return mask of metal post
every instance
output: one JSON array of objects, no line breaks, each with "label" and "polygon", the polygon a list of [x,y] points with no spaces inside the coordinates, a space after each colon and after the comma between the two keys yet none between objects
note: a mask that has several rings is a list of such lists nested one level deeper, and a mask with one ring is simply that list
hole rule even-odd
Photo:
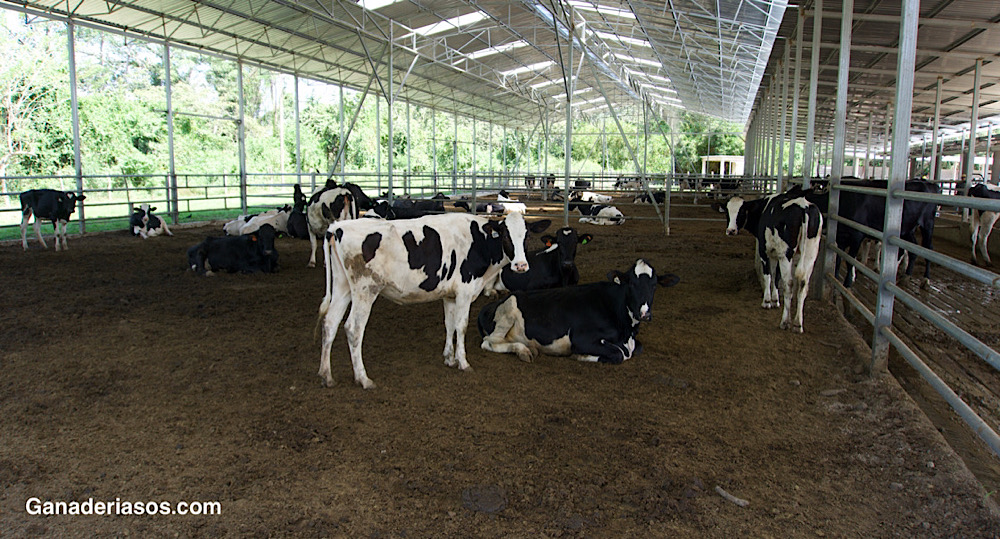
[{"label": "metal post", "polygon": [[[981,76],[983,58],[976,59],[975,69],[972,106],[970,128],[970,134],[965,174],[965,179],[963,183],[963,191],[959,194],[966,195],[971,186],[976,152],[976,133],[978,129]],[[966,208],[962,208],[963,222],[968,222],[970,209]]]},{"label": "metal post", "polygon": [[[67,20],[67,38],[70,86],[72,131],[73,135],[74,163],[74,171],[76,179],[76,189],[78,195],[83,195],[83,188],[80,133],[79,122],[79,105],[77,93],[77,81],[75,59],[75,26],[73,20]],[[86,232],[85,208],[81,201],[79,205],[79,225],[81,234]],[[59,248],[58,239],[55,246]]]},{"label": "metal post", "polygon": [[821,41],[822,19],[822,0],[816,0],[813,18],[813,28],[810,73],[810,84],[807,119],[807,129],[803,159],[804,187],[810,186],[810,176],[813,172],[814,146],[818,83],[819,57]]},{"label": "metal post", "polygon": [[436,112],[436,108],[431,108],[432,116],[431,120],[432,126],[432,152],[433,156],[432,165],[433,185],[433,189],[435,193],[439,191],[438,182],[438,172],[437,168],[438,156],[436,146],[437,135]]},{"label": "metal post", "polygon": [[804,18],[803,9],[801,6],[797,12],[796,35],[796,49],[793,93],[792,114],[792,120],[790,132],[790,143],[788,172],[789,176],[794,176],[794,171],[796,150],[800,93],[803,42],[802,38],[803,34]]},{"label": "metal post", "polygon": [[406,170],[406,183],[405,188],[408,192],[411,191],[410,180],[412,174],[411,157],[412,140],[411,135],[411,106],[408,100],[406,103]]},{"label": "metal post", "polygon": [[[345,114],[343,85],[338,85],[339,99],[338,111],[340,132],[340,148],[346,148],[345,129]],[[340,154],[343,150],[338,150],[338,158],[336,163],[340,166],[342,182],[346,180],[344,172],[345,170],[345,162],[343,158]],[[359,103],[358,110],[361,110],[361,103]]]},{"label": "metal post", "polygon": [[[294,96],[295,118],[296,155],[296,183],[301,184],[302,163],[301,154],[301,140],[300,133],[301,129],[300,114],[300,103],[299,82],[299,78],[296,74],[294,77]],[[341,120],[341,126],[344,124]]]},{"label": "metal post", "polygon": [[[833,140],[832,171],[831,169],[828,215],[839,216],[839,206],[840,190],[833,187],[841,183],[845,160],[847,101],[847,96],[850,71],[850,51],[852,35],[854,0],[843,0],[841,22],[837,91],[835,102],[834,135]],[[825,290],[823,283],[826,273],[835,267],[836,253],[831,249],[827,249],[824,256],[823,269],[820,273],[820,289]],[[832,218],[826,220],[828,241],[836,243],[838,222]]]},{"label": "metal post", "polygon": [[[166,117],[168,148],[168,170],[170,189],[170,198],[168,207],[173,224],[177,224],[179,220],[178,188],[175,164],[173,111],[172,106],[172,87],[171,76],[170,47],[169,43],[164,43],[163,50],[164,84],[166,103]],[[129,187],[126,181],[126,190]]]},{"label": "metal post", "polygon": [[873,129],[872,131],[873,123],[872,119],[874,114],[870,113],[868,115],[868,127],[866,143],[865,166],[862,176],[862,178],[868,178],[872,176],[868,171],[871,165],[872,161],[871,157],[872,143]]},{"label": "metal post", "polygon": [[[572,105],[575,82],[573,75],[573,64],[574,36],[575,30],[571,10],[568,15],[568,63],[563,67],[564,75],[569,77],[569,81],[564,81],[567,89],[566,108],[564,152],[565,156],[564,185],[563,197],[564,201],[564,227],[568,227],[569,203],[569,193],[571,166],[572,132]],[[623,139],[626,145],[628,144],[627,137],[622,133]]]},{"label": "metal post", "polygon": [[786,176],[783,169],[785,145],[787,117],[787,107],[789,76],[788,72],[790,68],[789,57],[790,59],[790,43],[785,41],[782,75],[782,88],[780,130],[779,141],[778,174],[778,192],[784,192],[786,185]]},{"label": "metal post", "polygon": [[394,138],[393,108],[396,90],[394,86],[393,59],[393,54],[394,50],[392,38],[394,25],[390,24],[388,48],[388,78],[386,86],[389,92],[386,96],[387,104],[387,121],[388,149],[387,147],[388,197],[389,201],[393,199],[394,181],[394,155],[395,151]]},{"label": "metal post", "polygon": [[[376,98],[375,102],[376,106],[376,186],[377,192],[381,195],[382,192],[381,177],[381,100]],[[390,196],[390,203],[392,202]]]},{"label": "metal post", "polygon": [[452,179],[452,187],[453,193],[458,193],[458,116],[456,112],[453,116],[453,135],[454,133],[452,144],[453,156]]},{"label": "metal post", "polygon": [[879,179],[885,179],[888,168],[887,163],[887,159],[889,159],[890,143],[890,138],[892,134],[892,117],[893,103],[890,101],[886,106],[885,128],[885,132],[882,161],[880,166]]},{"label": "metal post", "polygon": [[241,209],[244,214],[248,213],[246,156],[245,139],[246,134],[245,127],[245,101],[244,96],[242,62],[237,61],[238,120],[238,143]]},{"label": "metal post", "polygon": [[889,342],[884,332],[891,327],[894,299],[894,295],[888,287],[896,281],[898,247],[889,239],[899,236],[902,218],[903,200],[892,193],[897,190],[904,190],[907,178],[909,129],[911,118],[910,101],[913,95],[914,71],[919,13],[919,2],[903,2],[897,66],[896,113],[894,117],[892,169],[886,199],[885,223],[881,257],[882,265],[877,295],[870,371],[874,373],[884,372],[887,368]]}]

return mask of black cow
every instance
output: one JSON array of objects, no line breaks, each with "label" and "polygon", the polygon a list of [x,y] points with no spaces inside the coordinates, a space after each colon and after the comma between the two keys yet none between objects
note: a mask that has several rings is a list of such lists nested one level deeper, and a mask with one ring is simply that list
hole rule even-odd
[{"label": "black cow", "polygon": [[[972,260],[974,264],[978,264],[976,252],[977,244],[986,263],[992,265],[988,250],[988,239],[996,222],[1000,216],[1000,212],[981,211],[972,209],[970,228],[972,244]],[[1000,200],[1000,187],[994,186],[984,183],[980,183],[970,188],[968,196],[996,200]]]},{"label": "black cow", "polygon": [[575,285],[579,282],[579,272],[575,263],[577,244],[585,244],[593,240],[593,236],[589,234],[578,235],[574,228],[566,227],[556,232],[555,236],[545,235],[541,239],[548,247],[527,254],[530,270],[524,273],[516,273],[508,266],[504,267],[495,288],[499,290],[519,291],[561,287]]},{"label": "black cow", "polygon": [[409,219],[418,218],[427,215],[445,213],[444,201],[449,198],[441,192],[428,200],[418,200],[398,198],[392,203],[393,216],[389,219]]},{"label": "black cow", "polygon": [[156,207],[150,207],[148,203],[142,203],[139,208],[135,208],[130,218],[130,226],[133,236],[139,236],[145,239],[161,234],[173,235],[169,229],[165,221],[152,214]]},{"label": "black cow", "polygon": [[256,231],[246,235],[217,237],[208,237],[202,242],[190,248],[187,252],[189,267],[200,274],[210,275],[214,272],[225,270],[230,273],[254,273],[258,272],[273,273],[278,271],[278,253],[274,246],[275,230],[271,225],[265,224]]},{"label": "black cow", "polygon": [[482,349],[495,352],[517,354],[521,360],[530,362],[540,352],[560,356],[571,356],[577,360],[618,364],[637,355],[642,348],[636,337],[640,322],[651,320],[651,309],[656,286],[672,286],[680,280],[675,274],[659,276],[647,261],[640,259],[627,272],[611,271],[607,281],[560,288],[514,292],[506,299],[486,305],[478,315],[478,329],[483,338]]},{"label": "black cow", "polygon": [[294,238],[305,239],[309,239],[308,219],[305,212],[307,201],[300,184],[294,184],[293,205],[291,212],[288,217],[287,223],[288,235]]},{"label": "black cow", "polygon": [[28,247],[26,237],[27,225],[32,215],[36,216],[33,225],[36,236],[43,247],[48,248],[41,234],[39,219],[50,220],[54,228],[55,251],[60,251],[60,238],[62,243],[61,250],[68,250],[66,227],[71,215],[75,211],[77,202],[87,199],[85,195],[78,196],[74,193],[45,189],[36,189],[22,192],[20,197],[22,216],[21,228],[23,249],[27,251]]}]

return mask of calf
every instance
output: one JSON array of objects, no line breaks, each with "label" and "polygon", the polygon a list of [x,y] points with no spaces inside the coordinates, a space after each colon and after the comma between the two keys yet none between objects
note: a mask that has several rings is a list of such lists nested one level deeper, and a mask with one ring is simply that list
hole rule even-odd
[{"label": "calf", "polygon": [[[977,244],[986,264],[992,265],[988,250],[988,239],[996,222],[1000,216],[1000,212],[982,211],[973,208],[971,215],[970,227],[972,246],[972,263],[978,264],[976,252]],[[997,200],[1000,200],[1000,187],[983,183],[971,187],[967,196]]]},{"label": "calf", "polygon": [[[780,327],[803,333],[803,309],[808,290],[808,285],[819,250],[822,230],[822,215],[819,207],[796,193],[782,193],[747,202],[740,197],[732,197],[727,203],[724,210],[728,216],[727,235],[737,235],[740,229],[746,229],[755,235],[756,243],[756,265],[763,292],[762,308],[778,307],[780,303],[777,281],[781,282],[781,294],[784,303]],[[712,205],[720,210],[721,205]]]},{"label": "calf", "polygon": [[570,202],[570,210],[575,209],[581,213],[580,223],[587,223],[599,225],[621,225],[624,221],[624,216],[616,207],[607,205],[593,204],[578,202]]},{"label": "calf", "polygon": [[508,266],[504,267],[495,286],[496,290],[509,290],[514,291],[553,288],[574,285],[579,282],[579,272],[575,264],[575,257],[578,244],[585,244],[593,240],[593,236],[589,234],[578,235],[574,229],[566,227],[556,232],[555,236],[544,235],[541,239],[548,247],[527,254],[530,270],[523,273],[517,273]]},{"label": "calf", "polygon": [[130,217],[130,225],[133,236],[140,236],[144,239],[162,234],[173,236],[165,221],[152,214],[156,207],[151,207],[146,203],[142,203],[140,207],[135,209],[133,213]]},{"label": "calf", "polygon": [[278,254],[274,247],[275,232],[273,226],[265,224],[256,231],[246,235],[218,237],[209,237],[204,241],[190,248],[187,252],[189,267],[197,273],[210,275],[218,271],[249,273],[261,272],[268,273],[278,272]]},{"label": "calf", "polygon": [[51,220],[54,228],[55,251],[60,251],[60,237],[62,250],[68,249],[66,226],[72,214],[75,210],[77,202],[85,200],[87,196],[68,192],[58,191],[50,189],[35,189],[20,193],[20,198],[22,215],[21,230],[23,250],[29,249],[26,238],[27,224],[33,214],[35,218],[33,225],[36,236],[44,248],[48,248],[41,234],[39,219]]},{"label": "calf", "polygon": [[659,276],[647,261],[639,258],[628,272],[611,271],[608,275],[608,281],[546,290],[518,291],[503,300],[486,305],[478,315],[478,329],[483,339],[482,348],[488,351],[517,354],[521,360],[530,362],[541,352],[552,355],[567,356],[583,361],[619,364],[637,355],[642,348],[636,337],[640,322],[651,320],[651,309],[656,285],[670,287],[680,280],[673,274]]},{"label": "calf", "polygon": [[328,387],[333,384],[330,368],[330,353],[337,330],[349,306],[351,310],[344,325],[350,350],[355,380],[367,390],[375,385],[368,377],[362,359],[362,343],[371,308],[377,297],[382,296],[398,304],[422,303],[440,299],[444,301],[446,341],[443,353],[446,365],[469,370],[464,343],[470,306],[487,284],[493,282],[503,266],[510,263],[516,272],[528,271],[529,265],[523,248],[528,231],[541,232],[551,223],[547,220],[527,224],[522,214],[510,213],[501,221],[492,221],[485,217],[452,212],[399,221],[368,219],[336,222],[330,226],[324,246],[326,262],[326,293],[318,311],[323,335],[319,374]]}]

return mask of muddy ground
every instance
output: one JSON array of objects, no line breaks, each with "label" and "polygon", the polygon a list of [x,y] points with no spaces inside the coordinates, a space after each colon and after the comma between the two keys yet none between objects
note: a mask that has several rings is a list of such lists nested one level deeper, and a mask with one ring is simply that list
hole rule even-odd
[{"label": "muddy ground", "polygon": [[[354,384],[343,333],[333,345],[334,388],[323,388],[316,374],[320,347],[312,332],[323,289],[322,269],[307,269],[308,242],[280,238],[281,273],[200,277],[185,270],[185,250],[222,226],[177,229],[175,237],[142,241],[124,232],[71,238],[68,253],[0,245],[0,536],[46,536],[633,537],[996,537],[1000,523],[991,498],[893,378],[861,375],[868,346],[829,304],[809,298],[803,336],[778,330],[779,312],[762,310],[751,266],[752,238],[723,236],[721,222],[675,222],[668,238],[657,221],[645,220],[614,227],[576,226],[596,237],[577,254],[583,280],[592,282],[645,256],[659,272],[677,273],[682,283],[657,293],[653,320],[640,331],[644,353],[620,366],[579,363],[565,358],[542,356],[532,363],[483,351],[473,325],[466,340],[472,372],[460,372],[443,365],[443,310],[440,303],[404,306],[378,300],[364,342],[368,374],[379,386],[368,392]],[[25,510],[28,499],[50,501],[132,502],[219,502],[221,515],[35,516]],[[675,214],[713,218],[705,207],[675,209]],[[743,507],[720,496],[715,487],[750,503]],[[626,215],[654,215],[651,209],[627,208]]]}]

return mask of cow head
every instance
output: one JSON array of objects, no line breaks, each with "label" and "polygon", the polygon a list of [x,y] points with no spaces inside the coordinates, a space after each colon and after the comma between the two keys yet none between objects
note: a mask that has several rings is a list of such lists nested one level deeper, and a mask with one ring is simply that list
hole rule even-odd
[{"label": "cow head", "polygon": [[550,249],[555,249],[557,252],[559,264],[563,270],[571,270],[574,266],[575,257],[578,244],[583,245],[593,240],[593,236],[589,234],[578,235],[574,229],[570,227],[565,227],[557,231],[555,236],[547,235],[541,237],[541,241]]},{"label": "cow head", "polygon": [[639,259],[628,272],[621,272],[613,269],[607,276],[609,280],[625,288],[626,304],[633,326],[639,323],[651,320],[651,307],[657,285],[665,287],[673,286],[679,282],[679,277],[673,274],[666,274],[658,277],[650,264],[645,259]]},{"label": "cow head", "polygon": [[527,224],[522,213],[513,212],[506,215],[502,221],[491,221],[483,225],[483,230],[495,239],[499,239],[504,254],[511,262],[511,269],[517,273],[523,273],[529,270],[525,249],[525,242],[529,232],[540,233],[547,229],[551,223],[547,218]]},{"label": "cow head", "polygon": [[745,201],[742,197],[734,196],[727,201],[725,205],[717,203],[712,203],[712,208],[717,211],[727,215],[727,224],[726,235],[737,235],[740,229],[745,226],[747,219],[746,209],[744,207]]}]

